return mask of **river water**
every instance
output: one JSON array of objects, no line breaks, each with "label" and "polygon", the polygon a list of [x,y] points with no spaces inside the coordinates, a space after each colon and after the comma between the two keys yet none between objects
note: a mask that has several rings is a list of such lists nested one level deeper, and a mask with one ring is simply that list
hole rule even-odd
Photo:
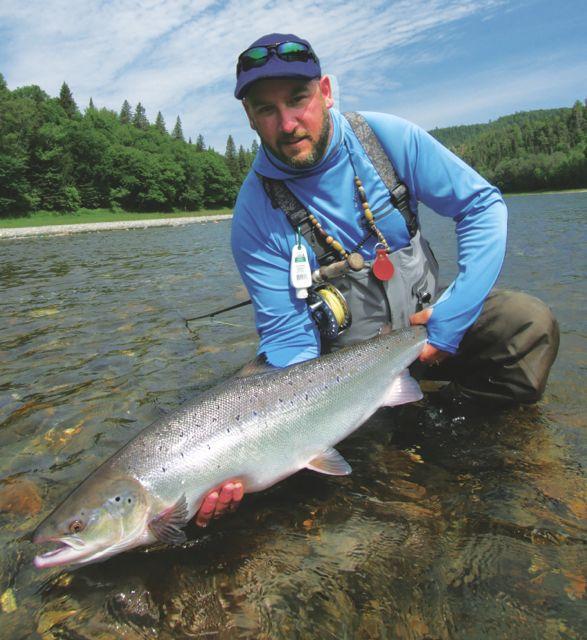
[{"label": "river water", "polygon": [[[193,326],[190,333],[181,319],[242,300],[245,296],[228,250],[229,222],[192,224],[184,227],[94,233],[0,241],[0,546],[0,638],[167,638],[405,638],[423,639],[465,638],[584,638],[587,627],[586,584],[587,551],[586,324],[585,264],[587,193],[514,197],[510,199],[510,241],[500,286],[525,290],[544,299],[554,310],[561,325],[561,348],[544,399],[536,406],[492,414],[441,408],[429,400],[398,410],[382,410],[338,448],[354,469],[346,479],[301,472],[262,494],[246,496],[241,509],[201,531],[190,525],[185,548],[131,552],[102,563],[72,571],[36,571],[31,564],[35,551],[28,535],[46,514],[101,461],[147,424],[231,373],[254,354],[256,340],[250,307],[221,317],[222,322]],[[424,211],[423,224],[448,277],[454,273],[454,238],[451,222]]]}]

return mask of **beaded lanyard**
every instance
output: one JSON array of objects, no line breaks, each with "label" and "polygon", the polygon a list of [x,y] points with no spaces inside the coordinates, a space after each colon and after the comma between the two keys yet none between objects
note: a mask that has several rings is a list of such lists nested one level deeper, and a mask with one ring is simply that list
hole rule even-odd
[{"label": "beaded lanyard", "polygon": [[379,273],[374,269],[375,274],[379,279],[386,280],[392,277],[393,273],[393,267],[386,254],[391,253],[391,249],[387,241],[376,225],[373,214],[370,207],[365,189],[359,177],[352,159],[352,156],[345,140],[344,144],[349,155],[349,159],[355,175],[354,181],[362,206],[365,219],[369,228],[369,232],[365,238],[350,252],[346,251],[342,244],[335,238],[324,230],[321,224],[311,212],[308,216],[310,222],[316,230],[324,239],[326,243],[340,255],[342,259],[346,260],[351,268],[353,269],[360,264],[359,269],[362,268],[363,260],[361,256],[357,252],[372,235],[375,235],[384,249],[376,250],[376,260],[382,264],[386,262],[384,270],[379,269]]}]

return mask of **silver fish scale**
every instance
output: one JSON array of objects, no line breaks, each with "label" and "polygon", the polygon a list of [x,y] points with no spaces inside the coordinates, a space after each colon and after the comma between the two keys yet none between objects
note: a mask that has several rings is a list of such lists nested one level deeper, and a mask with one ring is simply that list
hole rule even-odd
[{"label": "silver fish scale", "polygon": [[360,425],[378,406],[392,379],[415,359],[423,346],[426,334],[422,327],[414,327],[361,343],[334,353],[287,368],[246,378],[236,378],[207,391],[172,414],[157,421],[142,431],[95,472],[136,478],[165,504],[172,504],[185,492],[192,514],[205,493],[229,478],[242,478],[248,491],[261,489],[302,468],[312,457],[341,440]]}]

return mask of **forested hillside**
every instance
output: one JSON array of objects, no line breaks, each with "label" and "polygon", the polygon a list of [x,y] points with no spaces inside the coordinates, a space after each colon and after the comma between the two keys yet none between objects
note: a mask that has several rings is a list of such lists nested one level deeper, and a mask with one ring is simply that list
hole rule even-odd
[{"label": "forested hillside", "polygon": [[587,108],[578,100],[572,108],[564,108],[523,112],[502,117],[491,123],[435,129],[430,133],[502,190],[508,192],[554,189],[581,188],[587,187]]},{"label": "forested hillside", "polygon": [[0,216],[22,215],[40,210],[59,211],[75,211],[81,208],[108,208],[143,211],[195,210],[233,205],[236,194],[256,152],[255,142],[250,150],[236,149],[232,137],[228,137],[225,156],[206,148],[201,134],[194,143],[185,141],[179,116],[169,133],[160,112],[154,124],[150,124],[140,102],[133,110],[125,100],[119,113],[90,105],[81,113],[67,85],[63,84],[58,98],[52,98],[36,85],[9,90],[0,73]]},{"label": "forested hillside", "polygon": [[[86,208],[104,208],[144,211],[195,210],[233,205],[239,187],[257,151],[256,141],[250,149],[237,148],[229,135],[224,155],[207,148],[201,135],[194,142],[185,140],[179,116],[169,132],[160,112],[153,124],[149,123],[143,105],[139,102],[134,109],[125,100],[119,113],[89,104],[83,111],[79,109],[66,83],[62,85],[59,97],[51,97],[36,85],[9,90],[0,73],[0,216],[24,215],[41,210],[66,212]],[[435,129],[430,133],[505,192],[587,187],[587,108],[577,101],[573,107],[517,113],[486,124]]]}]

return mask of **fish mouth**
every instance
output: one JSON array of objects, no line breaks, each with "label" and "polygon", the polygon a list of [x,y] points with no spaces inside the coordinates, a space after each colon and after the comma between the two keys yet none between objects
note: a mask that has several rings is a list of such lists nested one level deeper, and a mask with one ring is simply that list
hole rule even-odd
[{"label": "fish mouth", "polygon": [[55,539],[46,539],[42,542],[52,542],[58,544],[57,548],[36,556],[33,561],[36,568],[43,569],[58,566],[83,562],[85,558],[92,554],[95,550],[88,548],[84,543],[79,540],[68,539],[64,538],[59,538]]}]

